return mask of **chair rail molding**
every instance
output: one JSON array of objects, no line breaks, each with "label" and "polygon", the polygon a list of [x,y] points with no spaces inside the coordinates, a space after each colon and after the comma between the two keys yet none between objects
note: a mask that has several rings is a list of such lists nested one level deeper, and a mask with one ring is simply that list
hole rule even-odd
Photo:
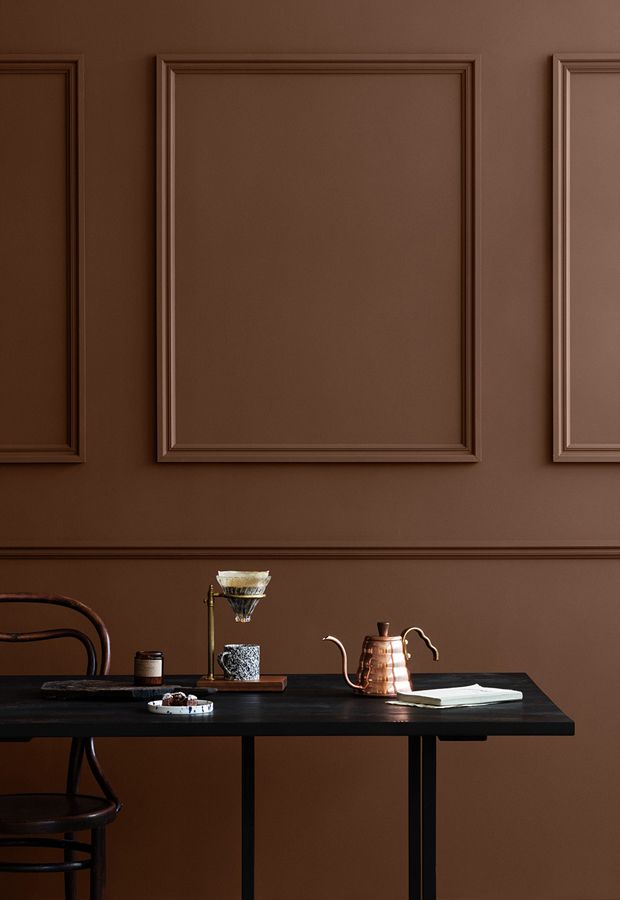
[{"label": "chair rail molding", "polygon": [[[337,55],[255,55],[167,54],[157,57],[157,163],[158,413],[157,462],[363,462],[477,462],[480,456],[479,318],[478,311],[479,276],[479,228],[478,224],[480,101],[480,60],[475,54]],[[191,437],[184,433],[187,423],[180,409],[179,365],[184,356],[178,342],[179,298],[178,238],[179,194],[177,180],[179,83],[188,84],[197,76],[232,76],[239,77],[303,77],[306,90],[313,76],[339,78],[342,74],[384,79],[392,75],[409,75],[416,79],[430,75],[452,75],[456,79],[455,108],[460,124],[460,148],[455,150],[455,172],[460,171],[459,205],[460,237],[455,236],[454,256],[460,266],[460,284],[456,281],[454,316],[458,316],[459,383],[453,387],[460,407],[453,415],[454,442],[444,438],[423,443],[375,442],[370,434],[370,442],[287,442],[237,438],[219,443],[205,421]],[[216,338],[204,352],[212,355],[218,351]],[[204,302],[212,304],[218,301],[209,295]],[[205,374],[205,395],[210,380]]]},{"label": "chair rail molding", "polygon": [[306,544],[230,544],[196,545],[192,544],[132,545],[119,545],[91,544],[46,546],[40,545],[6,546],[0,547],[0,560],[54,560],[73,559],[96,560],[132,559],[141,560],[180,560],[227,559],[267,560],[272,559],[311,560],[473,560],[554,560],[620,559],[620,542],[587,542],[544,544],[508,543],[402,545]]},{"label": "chair rail molding", "polygon": [[[619,351],[612,344],[620,322],[620,306],[617,301],[620,285],[616,248],[619,228],[609,229],[608,209],[620,199],[618,192],[611,195],[611,185],[617,182],[619,170],[617,150],[620,145],[620,133],[614,120],[604,114],[604,106],[609,104],[608,94],[599,104],[587,101],[596,99],[596,81],[603,90],[609,90],[610,83],[599,76],[617,76],[620,97],[620,54],[561,53],[553,56],[554,105],[553,110],[554,170],[553,191],[554,393],[553,456],[554,462],[620,462],[620,440],[616,439],[620,424]],[[607,232],[609,243],[601,239],[603,231]],[[579,410],[586,421],[580,424],[578,419]],[[590,92],[585,94],[575,96],[578,90]]]},{"label": "chair rail molding", "polygon": [[26,441],[18,439],[0,444],[0,463],[79,463],[84,461],[84,171],[84,63],[81,54],[0,54],[0,76],[59,76],[64,79],[65,153],[65,194],[63,220],[57,226],[65,230],[65,255],[62,264],[65,273],[66,293],[66,355],[63,368],[66,379],[64,390],[66,415],[61,426],[66,435],[65,441]]}]

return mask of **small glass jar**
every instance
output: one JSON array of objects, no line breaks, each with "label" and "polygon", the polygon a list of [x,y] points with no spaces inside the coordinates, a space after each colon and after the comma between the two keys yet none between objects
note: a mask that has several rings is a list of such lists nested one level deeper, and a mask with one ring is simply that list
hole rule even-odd
[{"label": "small glass jar", "polygon": [[134,665],[134,684],[145,686],[157,686],[163,684],[163,664],[164,656],[162,651],[156,650],[139,650],[135,652]]}]

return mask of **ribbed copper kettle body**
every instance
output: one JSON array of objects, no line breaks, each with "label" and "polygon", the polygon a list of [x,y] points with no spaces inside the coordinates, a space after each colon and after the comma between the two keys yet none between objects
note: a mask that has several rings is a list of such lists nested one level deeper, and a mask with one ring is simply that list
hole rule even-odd
[{"label": "ribbed copper kettle body", "polygon": [[335,643],[340,649],[342,656],[343,676],[347,684],[354,690],[359,691],[365,696],[394,697],[398,691],[408,691],[412,688],[406,661],[412,656],[407,650],[408,644],[407,637],[411,631],[417,632],[432,652],[434,660],[438,660],[438,651],[424,632],[418,627],[406,628],[400,636],[389,636],[389,622],[377,622],[378,634],[365,636],[357,672],[357,683],[352,682],[348,673],[346,649],[339,639],[331,635],[324,636],[323,640]]},{"label": "ribbed copper kettle body", "polygon": [[398,636],[388,637],[388,636],[365,636],[357,672],[357,682],[366,694],[378,696],[395,696],[398,691],[407,691],[411,690],[410,679],[405,657],[402,638]]}]

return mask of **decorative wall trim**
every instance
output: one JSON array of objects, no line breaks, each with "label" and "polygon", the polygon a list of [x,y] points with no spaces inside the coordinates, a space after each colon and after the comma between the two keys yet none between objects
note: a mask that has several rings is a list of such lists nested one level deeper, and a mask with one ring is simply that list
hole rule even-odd
[{"label": "decorative wall trim", "polygon": [[[174,54],[157,57],[157,125],[158,379],[158,462],[476,462],[479,458],[480,436],[479,337],[478,296],[479,290],[479,236],[478,215],[479,199],[480,66],[479,57],[469,54],[456,54],[239,56]],[[370,73],[381,75],[407,72],[418,74],[450,73],[460,77],[461,93],[462,246],[461,323],[461,442],[454,444],[219,444],[215,443],[183,444],[177,440],[175,372],[175,237],[174,230],[175,78],[176,74],[231,73],[307,74]]]},{"label": "decorative wall trim", "polygon": [[570,195],[570,146],[571,78],[573,74],[620,73],[620,54],[559,54],[554,56],[554,175],[553,179],[554,261],[554,416],[553,430],[554,438],[553,458],[555,462],[620,462],[620,443],[577,443],[571,440],[571,381],[570,377],[571,359],[570,334],[570,232],[571,218]]},{"label": "decorative wall trim", "polygon": [[238,545],[207,546],[187,545],[153,545],[117,546],[105,545],[0,547],[0,560],[61,560],[68,559],[101,560],[109,559],[164,560],[238,559],[268,560],[277,559],[310,560],[484,560],[620,559],[620,543],[605,542],[598,544],[485,544],[396,546],[368,545]]},{"label": "decorative wall trim", "polygon": [[67,346],[67,434],[65,443],[40,445],[12,444],[0,445],[0,463],[78,463],[83,461],[84,443],[84,337],[83,332],[84,300],[84,90],[83,59],[82,55],[0,55],[0,74],[33,74],[37,75],[64,74],[66,102],[66,168],[67,178],[66,201],[66,217],[67,227],[66,250],[67,294],[66,302],[68,327]]}]

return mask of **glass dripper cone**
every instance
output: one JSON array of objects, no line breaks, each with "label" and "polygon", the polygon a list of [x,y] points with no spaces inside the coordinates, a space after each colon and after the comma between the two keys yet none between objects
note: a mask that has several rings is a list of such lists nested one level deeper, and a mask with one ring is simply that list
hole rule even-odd
[{"label": "glass dripper cone", "polygon": [[245,596],[231,595],[224,591],[224,594],[235,615],[235,622],[250,622],[252,614],[264,594],[256,596]]}]

